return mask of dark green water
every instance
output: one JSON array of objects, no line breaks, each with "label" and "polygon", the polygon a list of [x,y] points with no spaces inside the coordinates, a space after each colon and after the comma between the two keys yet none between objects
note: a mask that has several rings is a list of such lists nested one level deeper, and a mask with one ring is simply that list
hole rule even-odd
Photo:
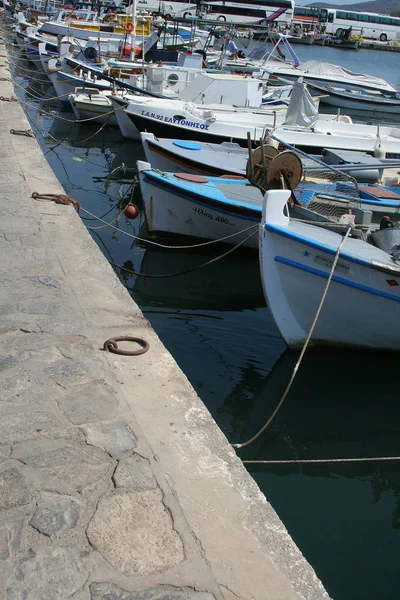
[{"label": "dark green water", "polygon": [[[298,355],[287,351],[266,309],[259,276],[257,254],[238,252],[210,266],[177,278],[149,279],[116,271],[179,364],[231,442],[242,442],[259,429],[278,402],[294,367]],[[400,580],[397,556],[400,548],[400,462],[374,462],[292,466],[249,466],[249,470],[276,510],[292,536],[335,600],[391,600],[399,596]],[[255,444],[239,453],[245,459],[271,460],[305,458],[400,456],[400,412],[398,372],[398,357],[391,355],[325,351],[307,353],[287,401],[266,433]],[[57,104],[41,103],[30,96],[28,111],[47,158],[66,191],[86,209],[110,221],[116,218],[131,191],[129,183],[108,174],[123,163],[127,166],[126,179],[132,180],[135,161],[142,156],[139,144],[121,141],[118,131],[106,128],[96,134],[97,126],[79,126],[52,118],[74,119],[72,113],[60,112]],[[107,258],[120,265],[147,273],[171,273],[201,264],[224,250],[218,248],[193,252],[171,251],[149,248],[108,227],[89,231]],[[400,86],[400,54],[369,52],[348,52],[327,48],[297,47],[302,59],[321,58],[361,71],[381,76]],[[27,98],[26,92],[49,97],[54,94],[53,88],[14,51],[16,80],[23,88],[21,99]],[[142,215],[133,222],[122,216],[113,223],[122,230],[132,234],[145,233]],[[85,224],[95,228],[102,224],[86,219]],[[134,200],[140,207],[140,192],[135,190]],[[54,116],[41,113],[43,108]]]}]

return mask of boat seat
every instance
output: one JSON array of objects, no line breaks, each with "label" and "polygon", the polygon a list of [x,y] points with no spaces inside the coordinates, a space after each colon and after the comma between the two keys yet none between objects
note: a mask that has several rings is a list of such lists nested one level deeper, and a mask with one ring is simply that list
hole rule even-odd
[{"label": "boat seat", "polygon": [[379,248],[390,254],[398,253],[400,249],[400,227],[395,226],[382,229],[376,231],[371,234],[370,238],[373,244],[374,245]]},{"label": "boat seat", "polygon": [[258,206],[262,206],[263,200],[263,194],[257,187],[249,185],[241,185],[218,183],[217,182],[216,186],[227,198],[237,202],[249,203]]}]

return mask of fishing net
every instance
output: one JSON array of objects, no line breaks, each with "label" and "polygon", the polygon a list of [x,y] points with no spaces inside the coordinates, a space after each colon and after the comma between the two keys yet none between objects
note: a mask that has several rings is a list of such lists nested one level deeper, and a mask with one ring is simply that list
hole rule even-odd
[{"label": "fishing net", "polygon": [[[338,221],[342,215],[354,211],[361,206],[359,189],[357,181],[350,175],[332,167],[273,136],[269,135],[265,141],[265,146],[264,156],[260,158],[261,151],[255,151],[254,156],[257,162],[253,166],[253,180],[255,184],[265,190],[274,187],[285,187],[291,189],[294,197],[299,204],[319,214]],[[293,158],[293,153],[301,164],[298,169]],[[276,169],[281,176],[281,185],[277,182]],[[275,155],[270,151],[273,146],[278,151]]]}]

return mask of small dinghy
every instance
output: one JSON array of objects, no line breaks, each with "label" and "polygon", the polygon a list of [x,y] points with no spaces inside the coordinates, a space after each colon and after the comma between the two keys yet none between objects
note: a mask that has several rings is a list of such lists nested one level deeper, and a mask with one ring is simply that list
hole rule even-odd
[{"label": "small dinghy", "polygon": [[309,219],[302,221],[287,216],[287,206],[291,195],[289,190],[271,190],[265,194],[259,240],[260,263],[264,290],[269,309],[286,343],[292,348],[301,347],[305,343],[314,319],[321,305],[324,290],[336,259],[337,264],[310,341],[311,345],[326,344],[380,350],[400,350],[400,227],[396,226],[388,219],[384,219],[380,230],[369,236],[356,225],[351,227],[351,235],[346,237],[351,219],[346,223],[337,222],[334,231],[330,221],[313,224]]}]

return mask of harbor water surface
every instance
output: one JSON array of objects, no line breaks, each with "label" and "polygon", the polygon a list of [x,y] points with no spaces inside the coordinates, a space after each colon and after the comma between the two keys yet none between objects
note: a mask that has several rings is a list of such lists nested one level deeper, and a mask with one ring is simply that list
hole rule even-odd
[{"label": "harbor water surface", "polygon": [[[177,277],[152,277],[136,276],[116,267],[116,271],[231,442],[243,442],[259,429],[279,401],[297,359],[297,353],[288,352],[266,308],[261,287],[257,253],[238,251],[210,265]],[[398,557],[400,550],[400,462],[373,461],[360,463],[248,465],[249,469],[334,600],[384,600],[398,597],[400,584]],[[397,355],[324,350],[307,353],[291,391],[278,415],[266,432],[254,444],[239,452],[242,459],[275,460],[400,456],[400,411]],[[143,157],[140,145],[122,140],[118,131],[105,127],[76,125],[70,112],[62,111],[55,101],[41,102],[39,97],[56,95],[48,81],[15,50],[11,57],[17,90],[48,160],[66,191],[88,211],[114,225],[111,229],[84,212],[84,221],[107,258],[116,265],[150,275],[167,275],[201,265],[226,251],[226,247],[209,247],[193,250],[167,250],[138,241],[124,234],[145,235],[143,215],[130,222],[120,213],[130,195],[136,160]],[[331,48],[296,46],[301,60],[322,59],[355,71],[383,77],[400,89],[400,54],[371,51],[345,51]],[[136,187],[132,200],[141,207],[140,192]]]}]

